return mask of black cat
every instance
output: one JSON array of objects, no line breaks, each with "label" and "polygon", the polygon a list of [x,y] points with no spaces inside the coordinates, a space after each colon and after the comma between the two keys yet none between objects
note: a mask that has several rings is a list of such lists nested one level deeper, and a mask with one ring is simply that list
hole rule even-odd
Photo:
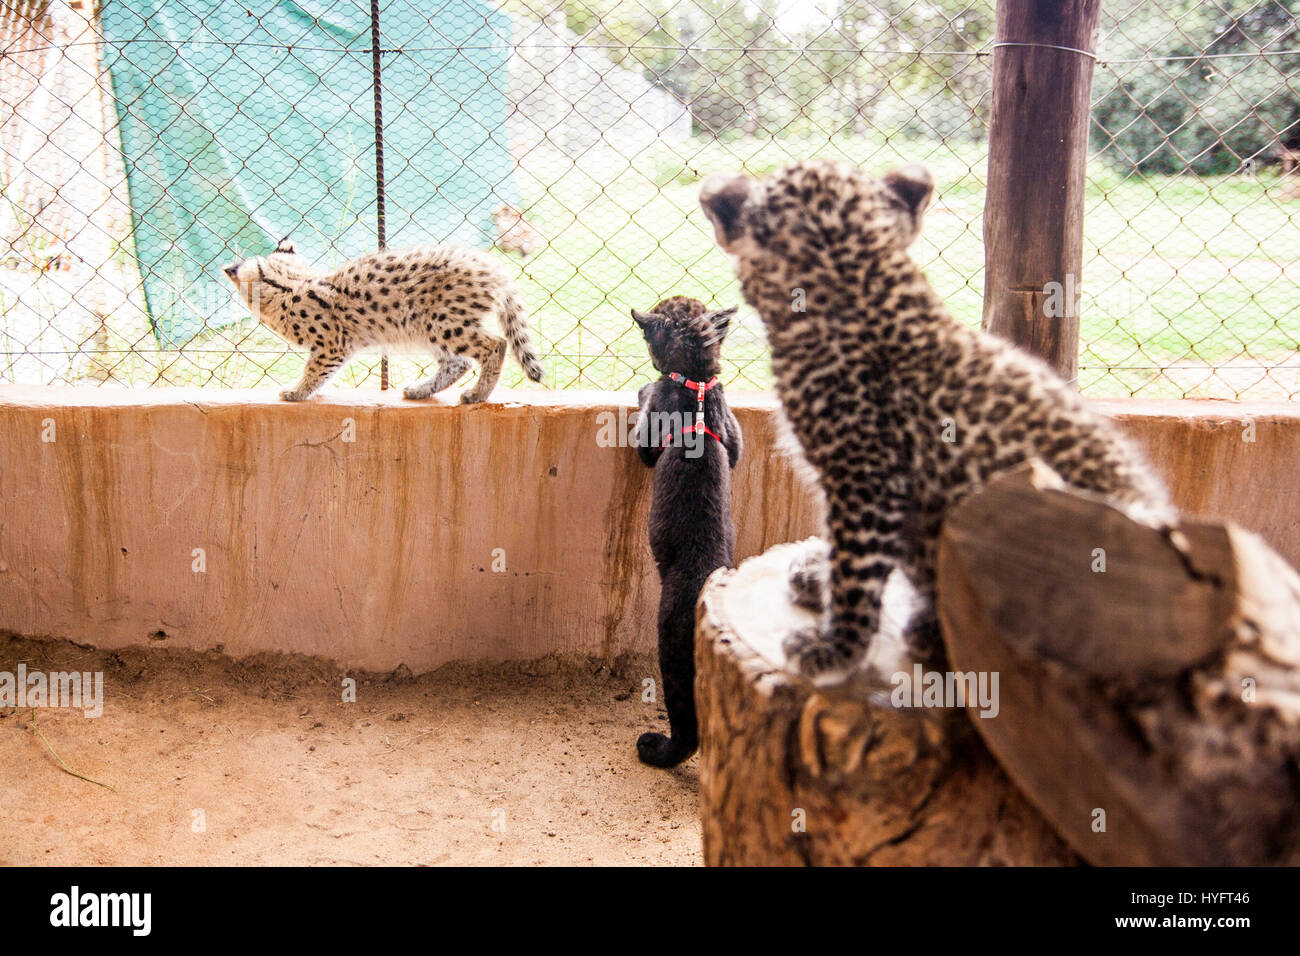
[{"label": "black cat", "polygon": [[642,461],[655,470],[648,536],[661,580],[658,632],[659,658],[671,734],[645,733],[636,742],[641,761],[659,767],[672,767],[689,757],[699,746],[694,696],[694,631],[696,602],[705,580],[717,567],[734,567],[734,530],[730,507],[730,469],[735,467],[742,450],[742,433],[717,381],[721,345],[736,307],[710,312],[697,300],[677,295],[659,302],[650,313],[631,311],[643,331],[652,362],[663,377],[639,389],[635,442]]}]

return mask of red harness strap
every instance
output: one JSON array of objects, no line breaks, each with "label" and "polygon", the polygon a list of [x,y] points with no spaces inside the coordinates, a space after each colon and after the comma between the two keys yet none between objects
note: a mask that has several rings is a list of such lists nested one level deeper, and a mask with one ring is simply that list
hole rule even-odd
[{"label": "red harness strap", "polygon": [[[676,383],[688,389],[696,392],[698,402],[694,425],[682,427],[682,435],[703,433],[711,436],[721,444],[723,440],[705,425],[704,418],[704,403],[706,393],[719,383],[716,375],[707,382],[695,382],[678,373],[669,373],[668,377]],[[666,448],[671,443],[672,433],[665,437],[662,447]]]},{"label": "red harness strap", "polygon": [[717,376],[712,377],[708,382],[704,383],[697,382],[686,378],[678,373],[669,373],[669,378],[676,383],[684,387],[697,392],[700,404],[703,403],[705,393],[710,389],[717,385],[718,381]]},{"label": "red harness strap", "polygon": [[[682,428],[682,435],[703,433],[712,437],[721,444],[723,439],[702,423],[698,423],[694,426],[686,426]],[[671,433],[665,438],[661,447],[665,448],[671,444],[672,437]]]}]

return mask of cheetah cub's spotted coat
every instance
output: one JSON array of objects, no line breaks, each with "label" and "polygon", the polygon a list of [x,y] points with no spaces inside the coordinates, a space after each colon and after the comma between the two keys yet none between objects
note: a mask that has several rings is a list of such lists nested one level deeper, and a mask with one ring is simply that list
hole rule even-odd
[{"label": "cheetah cub's spotted coat", "polygon": [[[303,401],[328,381],[355,353],[372,346],[416,346],[433,351],[441,360],[433,377],[403,389],[407,399],[425,399],[457,382],[471,367],[471,361],[479,365],[478,381],[460,396],[464,404],[487,400],[500,376],[507,343],[531,380],[540,382],[544,373],[533,347],[523,306],[509,277],[488,257],[473,250],[444,246],[382,251],[356,258],[330,274],[312,268],[285,239],[271,254],[230,264],[223,269],[259,322],[294,345],[307,347],[311,352],[299,383],[281,392],[282,400]],[[493,313],[501,319],[505,339],[485,329],[485,319]]]},{"label": "cheetah cub's spotted coat", "polygon": [[[759,311],[767,328],[776,385],[791,430],[821,482],[827,502],[830,551],[820,576],[829,575],[829,612],[822,632],[795,634],[785,643],[788,656],[808,676],[856,662],[878,630],[885,581],[896,568],[906,573],[924,603],[904,632],[912,651],[922,658],[940,653],[934,607],[936,542],[946,510],[993,476],[1033,457],[1042,458],[1071,486],[1101,494],[1158,524],[1175,519],[1165,491],[1130,443],[1045,365],[1010,344],[955,322],[907,251],[933,192],[932,179],[923,167],[909,165],[876,180],[847,165],[817,161],[795,164],[759,182],[744,176],[713,177],[702,187],[701,202],[721,247],[733,257],[746,299]],[[806,604],[823,603],[814,564],[796,562],[790,583]]]}]

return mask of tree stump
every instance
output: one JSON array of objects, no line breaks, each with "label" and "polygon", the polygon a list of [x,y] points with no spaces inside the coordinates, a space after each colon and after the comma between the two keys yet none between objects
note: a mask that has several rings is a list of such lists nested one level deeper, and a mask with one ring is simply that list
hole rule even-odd
[{"label": "tree stump", "polygon": [[906,616],[886,591],[886,628],[855,675],[830,687],[787,671],[780,640],[815,617],[791,603],[787,569],[803,545],[781,545],[709,580],[697,611],[697,702],[700,720],[704,855],[710,865],[1012,864],[1219,865],[1300,864],[1300,576],[1256,535],[1222,523],[1186,520],[1170,533],[1143,524],[1098,498],[1065,489],[1052,471],[1035,462],[990,484],[954,509],[944,527],[939,554],[939,607],[947,664],[930,666],[925,677],[988,678],[994,706],[922,706],[897,694],[899,678],[922,670],[907,658],[896,630]]},{"label": "tree stump", "polygon": [[[737,570],[716,572],[706,586],[697,613],[697,701],[702,745],[700,770],[705,861],[712,865],[889,865],[1070,864],[1078,860],[1043,817],[1020,795],[977,738],[959,709],[897,709],[890,704],[888,684],[854,681],[835,687],[821,687],[786,669],[780,641],[789,631],[812,622],[812,614],[791,603],[787,581],[788,566],[802,545],[781,545],[746,561]],[[873,645],[868,670],[881,675],[913,671],[896,633],[886,633]],[[889,616],[897,622],[899,602],[887,592]]]}]

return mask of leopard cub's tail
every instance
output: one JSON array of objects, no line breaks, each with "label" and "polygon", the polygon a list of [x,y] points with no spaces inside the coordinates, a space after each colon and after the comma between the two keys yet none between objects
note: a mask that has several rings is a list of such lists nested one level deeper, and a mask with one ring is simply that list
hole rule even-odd
[{"label": "leopard cub's tail", "polygon": [[544,371],[533,343],[524,307],[514,287],[507,287],[501,298],[501,313],[507,340],[510,347],[529,379],[535,382],[541,382],[544,376]]}]

